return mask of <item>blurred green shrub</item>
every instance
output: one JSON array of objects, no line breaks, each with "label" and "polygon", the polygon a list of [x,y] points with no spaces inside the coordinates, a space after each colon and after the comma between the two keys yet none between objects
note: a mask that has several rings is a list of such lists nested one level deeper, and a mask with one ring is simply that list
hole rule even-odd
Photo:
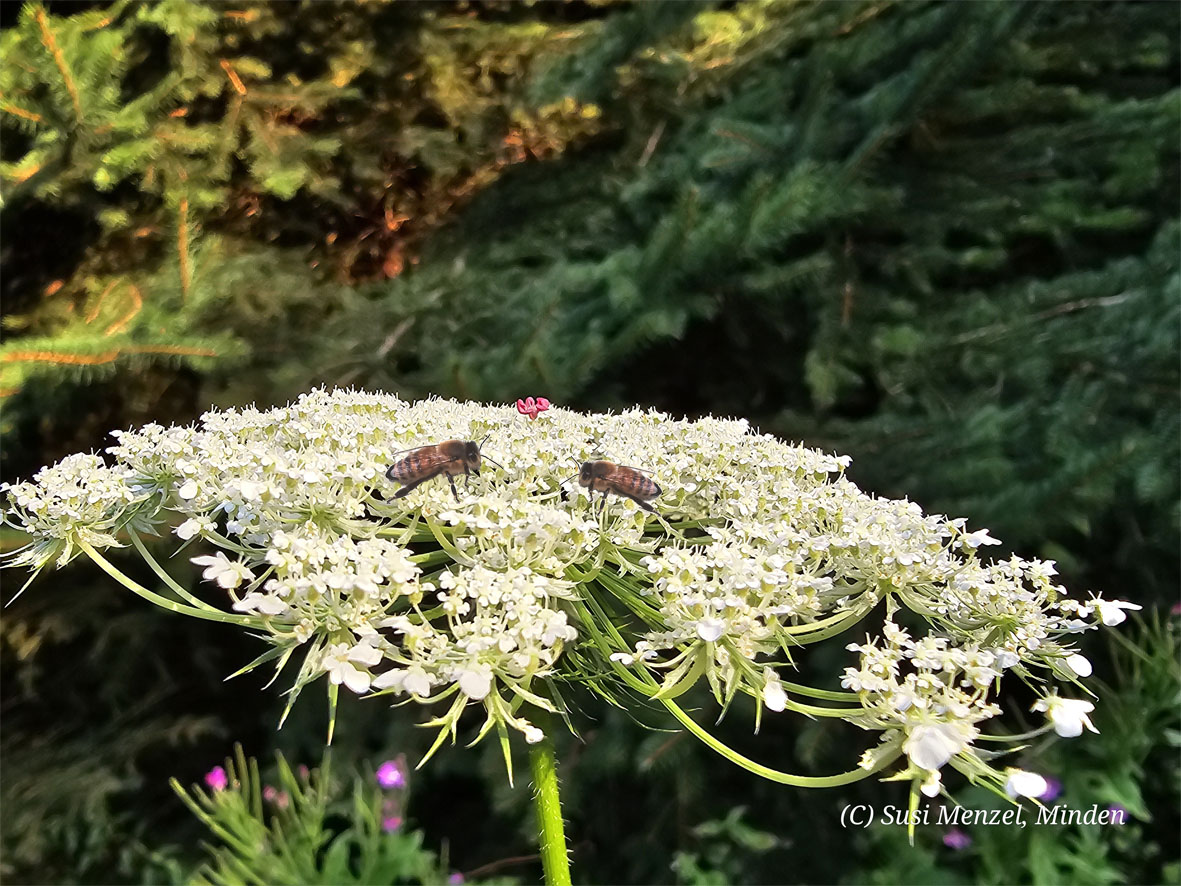
[{"label": "blurred green shrub", "polygon": [[[406,829],[402,816],[405,790],[382,790],[372,775],[333,780],[329,756],[318,769],[296,774],[280,754],[277,760],[276,785],[263,785],[256,760],[246,758],[239,745],[235,759],[211,771],[205,788],[184,788],[174,778],[173,789],[210,832],[216,842],[208,848],[209,860],[182,882],[228,886],[241,883],[274,884],[278,886],[309,884],[436,884],[465,882],[462,874],[447,871],[446,863],[424,848],[422,832]],[[511,883],[515,880],[502,878],[472,882]]]}]

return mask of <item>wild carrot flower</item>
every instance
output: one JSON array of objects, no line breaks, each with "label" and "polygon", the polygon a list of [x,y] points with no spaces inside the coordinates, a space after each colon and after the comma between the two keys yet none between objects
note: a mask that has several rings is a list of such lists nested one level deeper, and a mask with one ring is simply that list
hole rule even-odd
[{"label": "wild carrot flower", "polygon": [[[1078,735],[1090,725],[1091,702],[1059,698],[1055,685],[1087,679],[1091,665],[1075,645],[1080,633],[1122,621],[1134,603],[1070,599],[1051,561],[983,557],[998,540],[960,519],[924,514],[917,504],[868,496],[845,476],[848,458],[784,443],[737,420],[679,420],[652,410],[585,416],[532,397],[506,408],[434,399],[411,404],[385,394],[317,390],[282,408],[210,411],[196,425],[118,432],[107,456],[73,455],[8,488],[4,521],[27,532],[28,542],[8,563],[35,571],[85,553],[132,591],[176,612],[241,625],[272,644],[258,661],[297,662],[293,697],[322,675],[330,689],[440,705],[438,748],[470,706],[485,716],[480,735],[517,733],[531,745],[545,741],[541,712],[566,714],[560,682],[585,682],[617,699],[629,694],[652,699],[721,754],[747,768],[756,766],[711,738],[674,700],[698,682],[723,706],[746,694],[756,717],[794,715],[843,719],[878,737],[853,772],[816,780],[755,768],[789,784],[835,784],[867,776],[901,758],[913,790],[938,793],[950,764],[1001,789],[1011,780],[974,747],[999,713],[995,685],[1011,670],[1043,695],[1036,705],[1060,736]],[[396,452],[449,439],[484,440],[495,462],[464,483],[457,503],[447,483],[427,482],[400,499],[384,474]],[[651,471],[663,490],[652,515],[624,497],[592,509],[586,490],[567,482],[577,463],[602,457]],[[868,627],[834,690],[793,683],[790,660],[862,624]],[[171,534],[193,546],[206,583],[196,594],[169,577],[143,539]],[[130,543],[173,594],[165,597],[124,576],[101,552]],[[544,412],[547,422],[526,425],[515,418]]]}]

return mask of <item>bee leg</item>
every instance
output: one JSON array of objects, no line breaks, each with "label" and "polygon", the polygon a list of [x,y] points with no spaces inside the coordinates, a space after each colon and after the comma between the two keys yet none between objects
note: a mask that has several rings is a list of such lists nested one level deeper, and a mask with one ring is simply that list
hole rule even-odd
[{"label": "bee leg", "polygon": [[655,509],[647,502],[633,496],[632,499],[641,509],[651,513],[655,513]]},{"label": "bee leg", "polygon": [[460,500],[453,477],[449,473],[447,476],[450,487],[454,497],[457,502]]},{"label": "bee leg", "polygon": [[425,481],[420,480],[403,486],[392,496],[394,499],[403,498],[419,486]]}]

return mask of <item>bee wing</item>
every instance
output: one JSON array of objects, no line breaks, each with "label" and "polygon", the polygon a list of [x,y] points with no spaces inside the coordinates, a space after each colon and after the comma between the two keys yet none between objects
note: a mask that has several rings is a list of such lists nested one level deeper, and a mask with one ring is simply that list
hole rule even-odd
[{"label": "bee wing", "polygon": [[409,453],[393,462],[386,472],[387,479],[405,482],[411,477],[417,477],[424,478],[436,474],[447,464],[452,460],[445,455],[437,445],[430,445],[405,451]]},{"label": "bee wing", "polygon": [[622,465],[614,465],[613,468],[602,477],[603,481],[613,485],[628,488],[632,485],[633,471],[635,470]]},{"label": "bee wing", "polygon": [[606,482],[614,487],[619,493],[631,498],[639,504],[644,500],[661,494],[661,488],[652,480],[641,475],[650,472],[643,472],[638,469],[620,465],[617,466],[604,478]]},{"label": "bee wing", "polygon": [[629,470],[636,471],[650,476],[654,476],[654,472],[650,470],[635,467],[623,465],[619,465],[618,467],[625,468]]},{"label": "bee wing", "polygon": [[415,451],[418,449],[425,448],[426,447],[413,447],[401,450],[396,451],[390,454],[390,458],[392,459],[399,455]]},{"label": "bee wing", "polygon": [[427,446],[414,451],[407,458],[415,457],[415,468],[421,472],[434,471],[455,460],[447,456],[438,446]]}]

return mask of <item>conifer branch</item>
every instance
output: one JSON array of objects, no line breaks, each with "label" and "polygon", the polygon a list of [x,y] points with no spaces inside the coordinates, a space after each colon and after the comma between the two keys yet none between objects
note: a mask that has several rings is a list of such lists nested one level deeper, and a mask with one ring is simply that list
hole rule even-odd
[{"label": "conifer branch", "polygon": [[43,8],[38,8],[34,14],[41,32],[43,44],[50,53],[62,77],[74,107],[76,118],[80,123],[83,116],[78,89],[61,50],[56,41],[48,25],[46,14]]},{"label": "conifer branch", "polygon": [[51,351],[15,351],[0,355],[0,362],[6,363],[29,362],[45,362],[59,364],[86,365],[98,365],[112,362],[125,354],[204,357],[213,358],[218,356],[217,352],[210,349],[185,346],[144,346],[117,347],[95,355],[81,354],[73,354]]},{"label": "conifer branch", "polygon": [[187,221],[188,201],[187,197],[182,197],[179,204],[178,250],[179,262],[180,280],[182,295],[182,301],[187,301],[190,284],[190,276],[188,242],[188,226]]},{"label": "conifer branch", "polygon": [[133,302],[131,309],[122,317],[110,325],[105,332],[104,335],[108,337],[122,331],[139,312],[143,306],[143,299],[140,290],[134,284],[129,284],[129,293]]},{"label": "conifer branch", "polygon": [[246,87],[233,68],[229,61],[225,59],[221,59],[219,63],[225,72],[234,88],[240,95],[245,96],[247,93]]},{"label": "conifer branch", "polygon": [[119,281],[115,280],[110,283],[103,291],[85,318],[85,323],[90,324],[96,319],[100,312],[102,306],[110,292],[117,286]]},{"label": "conifer branch", "polygon": [[0,100],[0,110],[28,120],[35,123],[40,123],[45,119],[40,115],[25,109],[6,101]]}]

